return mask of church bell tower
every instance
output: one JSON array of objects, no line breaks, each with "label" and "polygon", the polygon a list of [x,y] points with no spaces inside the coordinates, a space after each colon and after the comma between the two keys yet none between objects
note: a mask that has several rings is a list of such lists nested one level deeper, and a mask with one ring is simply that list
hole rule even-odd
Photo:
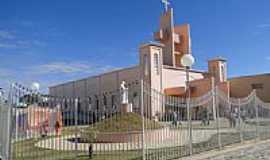
[{"label": "church bell tower", "polygon": [[208,61],[208,71],[210,75],[211,76],[215,78],[215,83],[217,84],[221,82],[226,82],[227,80],[227,63],[226,59],[225,59],[221,57],[217,57],[217,58],[212,59]]},{"label": "church bell tower", "polygon": [[165,11],[161,17],[160,20],[160,27],[159,31],[155,32],[154,35],[154,40],[158,41],[159,43],[164,44],[163,51],[163,64],[166,65],[176,67],[183,67],[180,62],[180,61],[184,54],[191,54],[191,45],[190,28],[189,24],[179,25],[175,26],[174,21],[174,15],[173,8],[168,7],[169,3],[167,0],[166,0],[161,1],[165,4]]}]

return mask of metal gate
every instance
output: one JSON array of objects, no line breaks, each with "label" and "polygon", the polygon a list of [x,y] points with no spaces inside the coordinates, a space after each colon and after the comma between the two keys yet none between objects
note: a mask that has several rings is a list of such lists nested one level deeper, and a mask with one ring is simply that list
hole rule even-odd
[{"label": "metal gate", "polygon": [[75,159],[82,160],[88,159],[101,160],[160,160],[175,159],[214,149],[221,149],[226,145],[248,141],[254,141],[270,139],[270,105],[260,100],[256,95],[255,91],[245,98],[231,98],[218,88],[214,88],[203,96],[189,99],[184,97],[168,96],[150,87],[146,84],[140,84],[133,84],[114,91],[82,97],[63,96],[59,97],[46,95],[37,92],[18,84],[12,86],[8,102],[0,101],[0,125],[2,130],[0,130],[1,155],[3,159],[24,160],[71,160]]},{"label": "metal gate", "polygon": [[[141,159],[142,155],[142,119],[140,115],[140,110],[138,107],[140,98],[140,94],[129,93],[127,89],[125,93],[128,98],[127,103],[120,102],[123,95],[122,91],[118,90],[112,91],[105,94],[97,95],[86,97],[60,97],[44,95],[17,84],[12,89],[11,94],[12,100],[11,104],[13,109],[13,125],[12,135],[13,139],[12,148],[12,159],[17,160],[25,159],[57,160],[90,159],[113,159],[111,160]],[[129,109],[132,104],[132,110]]]},{"label": "metal gate", "polygon": [[[270,103],[264,103],[256,94],[255,90],[246,97],[240,98],[234,98],[230,97],[217,87],[213,87],[210,91],[202,96],[193,98],[186,97],[168,96],[159,92],[145,84],[143,88],[143,99],[144,135],[143,159],[151,160],[168,159],[177,159],[194,154],[215,149],[221,149],[225,146],[243,142],[246,141],[255,141],[269,139],[270,137]],[[149,123],[149,121],[153,121],[157,123]]]}]

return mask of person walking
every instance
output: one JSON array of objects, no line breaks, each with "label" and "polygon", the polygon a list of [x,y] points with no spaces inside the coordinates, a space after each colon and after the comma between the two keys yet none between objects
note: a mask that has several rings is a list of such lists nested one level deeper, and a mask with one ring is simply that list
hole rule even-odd
[{"label": "person walking", "polygon": [[61,127],[62,127],[60,122],[58,119],[55,124],[55,132],[58,137],[61,133]]}]

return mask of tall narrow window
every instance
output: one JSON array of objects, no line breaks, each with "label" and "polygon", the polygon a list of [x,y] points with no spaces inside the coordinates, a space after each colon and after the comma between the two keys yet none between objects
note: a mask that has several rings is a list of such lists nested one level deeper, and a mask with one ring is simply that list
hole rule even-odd
[{"label": "tall narrow window", "polygon": [[139,99],[138,94],[137,92],[134,92],[133,95],[132,103],[134,108],[138,108],[139,106],[139,100],[138,97]]},{"label": "tall narrow window", "polygon": [[144,55],[144,73],[146,77],[148,74],[148,56],[146,55]]},{"label": "tall narrow window", "polygon": [[98,112],[99,108],[99,99],[97,95],[95,95],[96,101],[96,109]]},{"label": "tall narrow window", "polygon": [[107,105],[107,98],[105,94],[103,96],[103,103],[106,108]]},{"label": "tall narrow window", "polygon": [[78,101],[78,106],[77,111],[80,113],[82,111],[81,102],[79,98]]},{"label": "tall narrow window", "polygon": [[155,53],[154,56],[154,64],[155,72],[158,76],[159,72],[159,57],[157,53]]},{"label": "tall narrow window", "polygon": [[221,75],[222,73],[221,77],[223,78],[221,78],[224,82],[225,80],[225,68],[223,64],[221,67]]},{"label": "tall narrow window", "polygon": [[68,102],[67,98],[64,98],[64,109],[66,110],[68,107]]},{"label": "tall narrow window", "polygon": [[92,98],[90,96],[88,99],[88,110],[91,111],[92,109]]},{"label": "tall narrow window", "polygon": [[115,96],[113,94],[111,97],[111,101],[112,109],[115,109]]}]

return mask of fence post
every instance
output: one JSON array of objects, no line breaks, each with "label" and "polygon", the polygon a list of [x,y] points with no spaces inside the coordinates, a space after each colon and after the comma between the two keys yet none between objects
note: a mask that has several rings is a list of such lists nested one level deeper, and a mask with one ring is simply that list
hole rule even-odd
[{"label": "fence post", "polygon": [[141,88],[140,86],[141,90],[141,92],[140,96],[141,94],[140,100],[141,98],[140,102],[141,100],[141,110],[142,126],[142,130],[141,139],[142,143],[141,141],[142,145],[142,156],[143,160],[145,160],[145,132],[144,127],[145,129],[144,122],[144,82],[142,78],[141,83]]},{"label": "fence post", "polygon": [[78,107],[79,99],[77,98],[75,98],[75,115],[74,119],[75,123],[75,131],[76,129],[75,134],[75,151],[76,153],[75,154],[77,160],[78,157],[78,130],[79,132],[78,127]]},{"label": "fence post", "polygon": [[214,121],[216,121],[217,117],[216,113],[217,115],[216,108],[216,100],[215,96],[216,96],[215,84],[215,80],[212,76],[211,81],[212,87],[211,85],[212,90],[213,102],[212,106],[213,104],[212,108]]},{"label": "fence post", "polygon": [[256,141],[260,139],[259,130],[259,114],[257,102],[257,95],[256,90],[254,90],[255,94],[254,98],[254,102],[256,114]]},{"label": "fence post", "polygon": [[13,124],[12,120],[13,116],[12,117],[13,111],[12,104],[11,106],[8,102],[7,104],[8,106],[6,107],[9,107],[9,114],[8,116],[9,120],[8,124],[9,128],[8,127],[9,131],[9,137],[8,141],[9,145],[8,152],[8,160],[11,160],[12,159],[11,155],[12,157],[12,130],[13,126],[12,122]]},{"label": "fence post", "polygon": [[189,139],[189,154],[192,155],[193,153],[193,148],[192,144],[193,140],[192,134],[193,136],[192,129],[192,122],[191,107],[191,103],[190,105],[191,99],[190,83],[189,81],[190,77],[189,69],[187,67],[186,69],[186,82],[187,92],[188,92],[186,96],[186,100],[187,114],[188,127]]},{"label": "fence post", "polygon": [[240,139],[241,144],[243,141],[243,134],[242,127],[241,112],[241,102],[239,97],[238,100],[238,117],[239,125]]},{"label": "fence post", "polygon": [[[16,154],[15,156],[12,154],[14,150],[13,146],[12,145],[12,141],[14,137],[15,136],[17,136],[16,133],[17,132],[16,127],[17,123],[16,125],[17,120],[16,115],[17,117],[17,107],[14,107],[13,100],[14,102],[14,84],[13,82],[10,86],[8,96],[8,105],[10,108],[11,112],[10,119],[11,117],[10,128],[10,137],[9,141],[10,147],[9,154],[10,160],[13,159],[13,156],[16,157]],[[14,116],[15,114],[15,121],[13,121]],[[15,131],[15,135],[14,134]]]},{"label": "fence post", "polygon": [[218,141],[219,149],[222,149],[221,139],[220,128],[220,122],[219,107],[219,103],[218,99],[217,95],[218,97],[217,93],[218,91],[217,90],[217,86],[215,89],[215,96],[216,102],[215,100],[216,104],[216,110],[217,114],[216,112],[217,118],[217,127],[218,137]]},{"label": "fence post", "polygon": [[0,88],[0,131],[1,129],[0,138],[0,160],[1,158],[4,160],[11,160],[11,145],[12,145],[11,141],[12,135],[11,136],[12,130],[12,106],[10,97],[11,91],[11,87],[9,93],[7,100],[4,95]]},{"label": "fence post", "polygon": [[215,80],[216,79],[212,78],[212,89],[213,95],[212,93],[213,99],[213,114],[214,120],[216,120],[217,133],[218,137],[218,146],[220,150],[222,147],[221,141],[220,128],[220,124],[219,120],[220,122],[219,115],[219,108],[218,95],[218,91],[216,86],[215,85]]}]

